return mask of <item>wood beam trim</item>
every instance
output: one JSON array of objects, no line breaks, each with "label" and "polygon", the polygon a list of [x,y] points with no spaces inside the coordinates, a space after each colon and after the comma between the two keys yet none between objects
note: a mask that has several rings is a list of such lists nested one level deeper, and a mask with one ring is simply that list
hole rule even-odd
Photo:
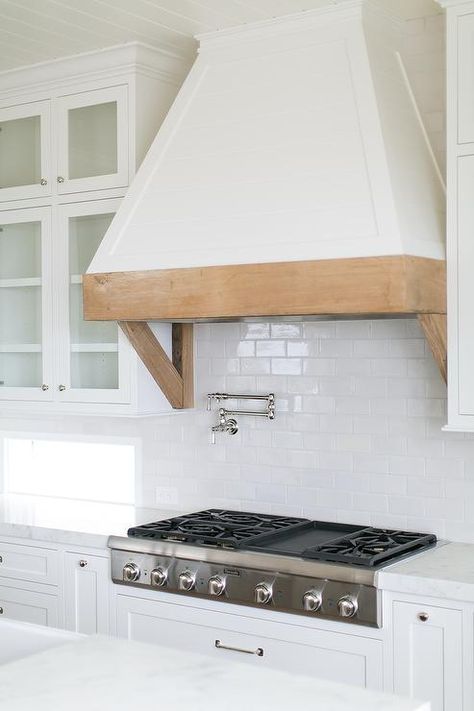
[{"label": "wood beam trim", "polygon": [[437,364],[444,382],[447,382],[447,318],[446,314],[419,314],[418,318],[420,325],[429,344],[434,358]]},{"label": "wood beam trim", "polygon": [[84,312],[86,320],[110,320],[133,321],[159,320],[172,322],[253,317],[332,315],[391,315],[446,312],[446,281],[444,261],[410,256],[390,256],[277,263],[249,264],[84,275]]},{"label": "wood beam trim", "polygon": [[119,325],[156,382],[174,409],[180,409],[193,407],[194,401],[193,350],[193,324],[173,324],[172,333],[172,344],[173,362],[168,356],[147,323],[138,321],[119,321]]}]

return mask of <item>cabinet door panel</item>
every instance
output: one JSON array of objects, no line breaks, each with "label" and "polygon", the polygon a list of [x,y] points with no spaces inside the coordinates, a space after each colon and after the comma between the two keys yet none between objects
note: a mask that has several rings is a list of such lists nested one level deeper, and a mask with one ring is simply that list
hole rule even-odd
[{"label": "cabinet door panel", "polygon": [[59,210],[54,246],[55,262],[55,271],[58,280],[57,299],[57,311],[60,320],[59,327],[60,371],[58,377],[61,390],[56,389],[56,397],[62,402],[126,403],[130,401],[130,371],[129,348],[115,322],[87,322],[83,319],[82,278],[121,201],[113,199],[62,206]]},{"label": "cabinet door panel", "polygon": [[51,251],[51,221],[49,208],[6,211],[0,217],[0,399],[14,399],[47,401],[51,399],[52,353]]},{"label": "cabinet door panel", "polygon": [[458,19],[458,55],[457,59],[458,75],[458,144],[474,143],[474,13],[462,14]]},{"label": "cabinet door panel", "polygon": [[0,542],[0,577],[54,585],[58,585],[58,550],[16,544],[5,542]]},{"label": "cabinet door panel", "polygon": [[461,711],[463,706],[462,649],[462,611],[421,605],[405,602],[393,602],[394,651],[394,687],[395,693],[431,702],[432,711]]},{"label": "cabinet door panel", "polygon": [[77,553],[65,553],[65,589],[66,611],[66,629],[85,634],[108,634],[109,630],[109,562],[107,558],[91,555],[81,555]]},{"label": "cabinet door panel", "polygon": [[114,87],[60,97],[57,102],[58,120],[58,193],[66,193],[126,186],[129,178],[128,133],[127,86],[123,85]]},{"label": "cabinet door panel", "polygon": [[28,591],[11,587],[0,586],[0,605],[3,617],[9,619],[54,627],[58,627],[59,623],[58,612],[58,601],[56,596],[37,592]]},{"label": "cabinet door panel", "polygon": [[12,200],[47,196],[51,194],[50,177],[50,101],[45,101],[0,109],[0,201]]},{"label": "cabinet door panel", "polygon": [[[159,644],[220,657],[226,656],[237,661],[276,668],[296,673],[313,674],[321,678],[376,689],[382,689],[382,650],[380,641],[360,637],[246,618],[226,613],[209,611],[190,607],[119,595],[117,599],[117,628],[119,636],[134,640]],[[263,655],[256,654],[257,650],[263,650]]]}]

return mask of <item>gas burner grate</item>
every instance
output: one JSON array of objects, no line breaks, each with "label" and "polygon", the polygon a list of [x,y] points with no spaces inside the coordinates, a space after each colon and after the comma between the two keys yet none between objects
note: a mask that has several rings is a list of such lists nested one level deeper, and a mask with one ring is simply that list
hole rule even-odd
[{"label": "gas burner grate", "polygon": [[334,562],[369,567],[373,567],[390,562],[394,559],[399,559],[407,554],[411,554],[435,544],[437,539],[435,535],[385,529],[379,529],[368,527],[329,542],[306,549],[302,554],[304,558],[330,562]]},{"label": "gas burner grate", "polygon": [[210,509],[204,511],[138,526],[129,529],[128,536],[137,538],[169,540],[224,547],[237,548],[258,541],[262,537],[274,533],[293,530],[307,523],[307,519],[249,513],[217,509]]}]

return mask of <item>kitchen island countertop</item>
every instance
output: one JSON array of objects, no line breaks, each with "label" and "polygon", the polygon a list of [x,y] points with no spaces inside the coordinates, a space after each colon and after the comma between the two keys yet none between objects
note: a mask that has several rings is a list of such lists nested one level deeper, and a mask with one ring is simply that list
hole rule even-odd
[{"label": "kitchen island countertop", "polygon": [[88,637],[3,666],[0,670],[0,708],[10,711],[85,711],[127,711],[140,708],[191,708],[195,711],[206,711],[210,708],[221,708],[230,711],[287,711],[297,708],[327,711],[429,711],[429,705],[393,696],[258,667],[265,660],[255,659],[255,666],[228,658],[222,659],[112,638]]}]

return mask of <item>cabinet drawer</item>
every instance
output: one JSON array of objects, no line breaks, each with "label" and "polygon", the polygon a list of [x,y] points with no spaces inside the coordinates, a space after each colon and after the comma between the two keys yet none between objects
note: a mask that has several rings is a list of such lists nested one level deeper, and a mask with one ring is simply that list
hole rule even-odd
[{"label": "cabinet drawer", "polygon": [[45,584],[58,585],[58,551],[51,549],[21,545],[10,543],[0,542],[0,578],[13,578],[19,580],[26,580]]},{"label": "cabinet drawer", "polygon": [[43,593],[29,591],[0,585],[0,602],[1,614],[4,618],[54,627],[58,627],[58,600],[56,596]]},{"label": "cabinet drawer", "polygon": [[382,689],[382,642],[349,634],[330,632],[298,625],[292,625],[199,609],[191,607],[122,595],[117,596],[117,630],[119,636],[139,641],[157,643],[179,649],[193,651],[269,667],[374,689]]}]

